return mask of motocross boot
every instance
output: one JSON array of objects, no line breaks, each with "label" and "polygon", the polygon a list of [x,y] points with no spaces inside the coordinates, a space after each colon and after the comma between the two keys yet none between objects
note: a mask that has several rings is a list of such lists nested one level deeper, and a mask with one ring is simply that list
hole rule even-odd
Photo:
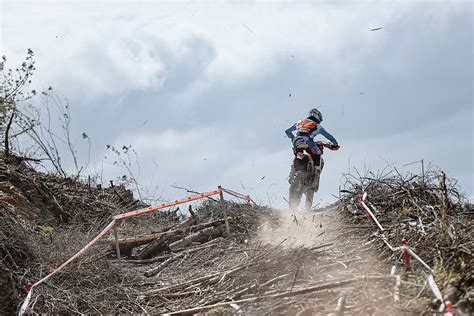
[{"label": "motocross boot", "polygon": [[315,166],[314,169],[314,173],[312,177],[311,182],[307,188],[305,195],[306,196],[305,209],[307,210],[311,210],[314,196],[314,194],[318,191],[319,187],[319,183],[321,171],[321,167],[319,166]]},{"label": "motocross boot", "polygon": [[296,171],[294,163],[294,160],[291,165],[290,173],[289,175],[288,182],[291,184],[293,181]]},{"label": "motocross boot", "polygon": [[305,204],[305,208],[306,210],[310,210],[312,209],[312,205],[315,191],[314,192],[312,188],[308,188],[305,194],[306,198]]},{"label": "motocross boot", "polygon": [[310,186],[313,191],[313,192],[317,192],[319,188],[320,177],[322,169],[321,165],[317,166],[315,166],[314,171],[314,173],[312,181],[311,186]]}]

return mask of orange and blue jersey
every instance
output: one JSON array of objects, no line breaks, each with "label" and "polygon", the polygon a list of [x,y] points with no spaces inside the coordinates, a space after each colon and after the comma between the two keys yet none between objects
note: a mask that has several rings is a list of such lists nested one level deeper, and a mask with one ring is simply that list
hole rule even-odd
[{"label": "orange and blue jersey", "polygon": [[[320,134],[330,141],[335,145],[338,144],[337,140],[329,133],[319,124],[315,121],[310,118],[306,118],[308,119],[303,119],[297,122],[290,127],[285,131],[286,135],[292,140],[297,137],[306,137],[312,140],[318,135]],[[296,135],[293,134],[296,130]]]},{"label": "orange and blue jersey", "polygon": [[[314,141],[314,139],[317,135],[321,134],[335,145],[338,144],[336,139],[322,127],[320,123],[317,122],[310,117],[306,118],[308,119],[303,119],[294,124],[285,131],[286,135],[292,140],[294,148],[303,143],[308,146],[307,150],[312,156],[316,166],[320,166],[321,156],[321,152],[320,150]],[[296,136],[293,134],[296,130]]]}]

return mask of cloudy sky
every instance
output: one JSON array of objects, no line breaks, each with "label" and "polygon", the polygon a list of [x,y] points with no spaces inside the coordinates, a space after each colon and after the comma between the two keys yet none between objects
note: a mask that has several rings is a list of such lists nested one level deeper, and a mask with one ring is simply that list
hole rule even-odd
[{"label": "cloudy sky", "polygon": [[[209,191],[219,184],[251,195],[264,204],[283,207],[288,188],[287,177],[292,156],[290,143],[283,131],[311,108],[318,107],[323,111],[325,128],[336,137],[342,146],[341,151],[325,153],[326,166],[316,201],[326,203],[334,202],[341,180],[341,174],[353,168],[378,170],[390,162],[400,166],[421,159],[440,167],[459,180],[465,192],[473,196],[474,186],[473,125],[473,4],[469,2],[316,2],[202,2],[198,3],[137,1],[33,1],[1,1],[1,53],[7,56],[12,66],[23,58],[28,47],[36,53],[37,69],[33,85],[38,88],[54,87],[56,93],[70,100],[73,118],[73,131],[78,138],[84,130],[92,140],[90,172],[101,172],[106,182],[125,172],[104,159],[106,145],[132,145],[140,159],[139,181],[151,195],[174,199],[184,194],[170,185],[184,186],[199,191]],[[415,171],[420,165],[414,164],[403,169]]]}]

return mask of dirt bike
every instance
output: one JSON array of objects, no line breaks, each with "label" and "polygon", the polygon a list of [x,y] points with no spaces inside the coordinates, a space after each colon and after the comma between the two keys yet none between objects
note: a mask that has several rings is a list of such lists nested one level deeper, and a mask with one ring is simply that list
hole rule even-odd
[{"label": "dirt bike", "polygon": [[322,157],[324,148],[327,148],[331,150],[336,150],[340,147],[331,144],[318,141],[316,144],[321,151],[320,165],[316,166],[311,155],[307,151],[308,146],[305,144],[301,144],[294,148],[295,157],[293,161],[292,171],[289,180],[290,185],[289,192],[289,200],[290,208],[294,208],[298,207],[304,194],[306,198],[305,209],[311,209],[313,201],[314,195],[319,189],[319,185],[320,175],[324,166],[324,161]]}]

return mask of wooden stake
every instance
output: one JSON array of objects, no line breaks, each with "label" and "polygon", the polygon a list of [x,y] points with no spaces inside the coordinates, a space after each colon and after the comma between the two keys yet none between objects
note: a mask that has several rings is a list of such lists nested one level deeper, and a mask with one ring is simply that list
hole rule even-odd
[{"label": "wooden stake", "polygon": [[222,188],[219,184],[218,188],[220,200],[222,202],[224,202],[224,197]]},{"label": "wooden stake", "polygon": [[115,241],[116,251],[117,258],[119,261],[120,263],[121,259],[120,248],[119,246],[117,230],[117,226],[114,226],[113,229]]},{"label": "wooden stake", "polygon": [[223,202],[225,201],[224,198],[222,187],[219,185],[218,187],[219,195],[223,210],[225,220],[226,234],[228,237],[230,234],[230,228],[227,216],[227,212],[225,206],[224,208]]},{"label": "wooden stake", "polygon": [[189,212],[192,218],[193,216],[193,218],[196,217],[196,215],[192,208],[192,205],[189,205]]},{"label": "wooden stake", "polygon": [[[404,253],[404,262],[406,270],[408,271],[409,267],[409,254],[408,250],[405,250]],[[407,242],[407,241],[404,237],[402,240],[402,246],[406,246]]]},{"label": "wooden stake", "polygon": [[422,175],[423,186],[425,183],[425,174],[424,163],[424,159],[421,159]]}]

